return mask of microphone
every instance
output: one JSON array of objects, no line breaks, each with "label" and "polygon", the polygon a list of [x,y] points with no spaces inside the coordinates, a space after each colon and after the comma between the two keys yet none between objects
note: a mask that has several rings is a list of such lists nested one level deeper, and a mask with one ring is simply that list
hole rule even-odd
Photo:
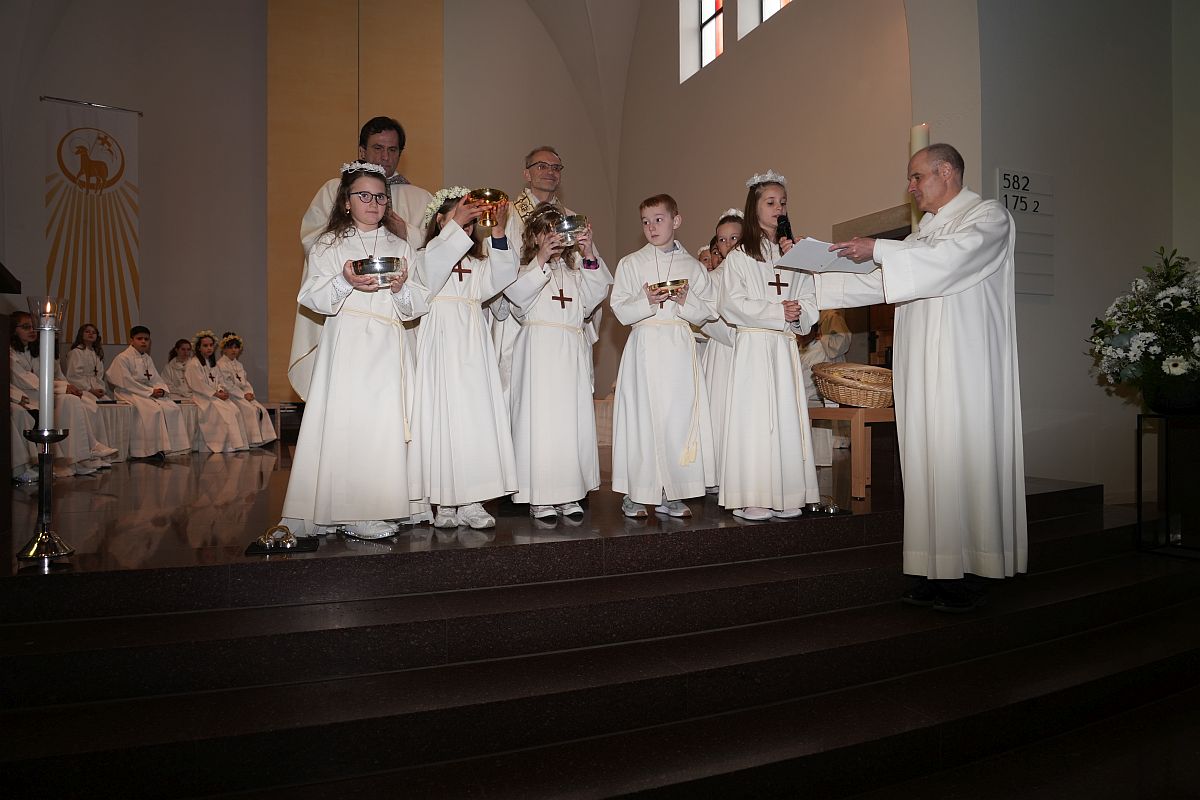
[{"label": "microphone", "polygon": [[794,241],[794,236],[788,215],[781,215],[777,220],[777,240],[785,238]]}]

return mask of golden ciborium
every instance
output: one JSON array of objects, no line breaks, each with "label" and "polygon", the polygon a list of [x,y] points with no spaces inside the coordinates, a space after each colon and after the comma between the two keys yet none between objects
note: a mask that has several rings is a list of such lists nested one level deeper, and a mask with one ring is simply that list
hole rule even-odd
[{"label": "golden ciborium", "polygon": [[472,201],[480,204],[483,212],[478,221],[480,227],[490,228],[496,225],[495,209],[497,205],[508,200],[508,195],[501,190],[493,188],[478,188],[468,193],[467,198]]}]

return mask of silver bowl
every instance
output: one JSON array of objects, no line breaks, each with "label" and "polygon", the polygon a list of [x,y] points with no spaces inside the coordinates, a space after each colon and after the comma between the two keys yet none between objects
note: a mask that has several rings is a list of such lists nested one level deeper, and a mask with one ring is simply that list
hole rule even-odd
[{"label": "silver bowl", "polygon": [[586,228],[588,223],[587,217],[583,215],[570,215],[563,218],[554,225],[553,231],[562,237],[564,246],[569,247],[576,244],[579,234],[583,232]]},{"label": "silver bowl", "polygon": [[375,275],[380,287],[388,287],[393,279],[406,267],[407,263],[405,257],[383,257],[378,256],[369,258],[352,261],[352,269],[356,275]]}]

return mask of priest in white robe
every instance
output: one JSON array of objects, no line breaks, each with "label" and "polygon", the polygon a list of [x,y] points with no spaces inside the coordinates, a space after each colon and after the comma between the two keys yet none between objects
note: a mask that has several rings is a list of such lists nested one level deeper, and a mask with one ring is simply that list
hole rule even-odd
[{"label": "priest in white robe", "polygon": [[893,353],[896,413],[904,491],[904,572],[925,578],[905,595],[905,602],[951,611],[970,611],[982,602],[982,593],[962,580],[966,574],[998,579],[1027,571],[1027,532],[1021,416],[1016,335],[1014,243],[1016,232],[1010,213],[995,200],[986,200],[963,186],[963,159],[952,146],[937,143],[917,152],[908,163],[908,190],[924,215],[917,230],[902,242],[858,238],[830,248],[859,263],[873,260],[880,267],[869,274],[827,273],[818,276],[819,303],[824,307],[846,307],[888,302],[896,305]]},{"label": "priest in white robe", "polygon": [[130,455],[136,458],[154,456],[160,454],[187,452],[191,447],[182,412],[172,400],[167,385],[158,372],[149,353],[151,338],[149,329],[143,326],[136,326],[130,330],[130,346],[113,359],[106,372],[106,377],[117,399],[133,404],[135,416],[130,433]]}]

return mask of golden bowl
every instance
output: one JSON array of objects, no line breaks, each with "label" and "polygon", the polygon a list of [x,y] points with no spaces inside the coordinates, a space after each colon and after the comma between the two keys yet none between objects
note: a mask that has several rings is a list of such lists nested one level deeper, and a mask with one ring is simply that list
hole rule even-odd
[{"label": "golden bowl", "polygon": [[478,226],[490,228],[495,226],[496,220],[494,212],[496,205],[509,199],[506,193],[498,189],[485,187],[476,189],[468,193],[467,198],[482,205],[484,211],[478,221]]},{"label": "golden bowl", "polygon": [[378,283],[381,287],[389,287],[391,280],[408,265],[404,257],[375,257],[357,260],[352,262],[352,269],[356,275],[375,275]]},{"label": "golden bowl", "polygon": [[654,283],[649,285],[650,289],[655,292],[662,290],[668,290],[671,296],[677,295],[679,291],[687,287],[689,281],[685,278],[681,278]]}]

